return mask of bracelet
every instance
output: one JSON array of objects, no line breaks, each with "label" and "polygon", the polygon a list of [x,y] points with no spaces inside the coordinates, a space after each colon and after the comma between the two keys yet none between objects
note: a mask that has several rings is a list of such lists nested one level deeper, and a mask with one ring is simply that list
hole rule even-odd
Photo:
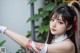
[{"label": "bracelet", "polygon": [[38,53],[46,53],[47,52],[48,44],[45,44],[44,48],[40,50],[37,50],[35,46],[35,44],[32,40],[31,47]]},{"label": "bracelet", "polygon": [[27,42],[26,47],[27,48],[29,49],[31,47],[30,42],[31,44],[31,40],[30,38]]}]

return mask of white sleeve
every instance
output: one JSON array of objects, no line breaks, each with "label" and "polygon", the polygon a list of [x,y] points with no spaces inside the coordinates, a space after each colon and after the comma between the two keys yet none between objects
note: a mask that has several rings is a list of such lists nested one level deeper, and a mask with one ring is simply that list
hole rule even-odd
[{"label": "white sleeve", "polygon": [[7,28],[8,27],[2,26],[0,24],[0,33],[4,33],[4,32]]},{"label": "white sleeve", "polygon": [[47,52],[48,44],[45,44],[44,48],[40,50],[37,50],[35,46],[35,44],[32,40],[31,47],[38,53],[46,53]]}]

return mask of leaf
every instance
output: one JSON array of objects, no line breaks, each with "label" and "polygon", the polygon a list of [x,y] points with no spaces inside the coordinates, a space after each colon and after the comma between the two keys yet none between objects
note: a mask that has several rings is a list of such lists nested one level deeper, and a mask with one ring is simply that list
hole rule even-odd
[{"label": "leaf", "polygon": [[42,40],[36,40],[36,42],[45,43],[45,40],[41,39]]},{"label": "leaf", "polygon": [[45,18],[47,16],[49,16],[49,12],[48,11],[44,11],[46,12],[43,12],[42,17]]},{"label": "leaf", "polygon": [[39,26],[35,26],[35,30],[37,28],[39,28]]},{"label": "leaf", "polygon": [[4,40],[0,42],[0,46],[1,46],[7,41],[5,40]]},{"label": "leaf", "polygon": [[32,16],[27,20],[27,22],[31,21],[36,20],[42,17],[42,15],[38,14],[36,14]]},{"label": "leaf", "polygon": [[63,0],[59,0],[56,2],[61,3],[62,3]]},{"label": "leaf", "polygon": [[56,4],[54,3],[50,3],[46,6],[46,10],[49,11],[53,10],[56,6]]},{"label": "leaf", "polygon": [[45,32],[48,32],[49,29],[49,25],[46,25],[45,28]]},{"label": "leaf", "polygon": [[39,27],[38,32],[42,34],[43,33],[48,31],[49,29],[49,25],[43,25]]},{"label": "leaf", "polygon": [[39,8],[38,11],[39,15],[40,14],[43,12],[43,8]]},{"label": "leaf", "polygon": [[31,4],[37,1],[38,0],[27,0],[29,1],[28,4]]},{"label": "leaf", "polygon": [[28,31],[26,37],[30,37],[31,35],[31,31]]},{"label": "leaf", "polygon": [[38,30],[38,32],[42,34],[44,31],[44,27],[40,27]]},{"label": "leaf", "polygon": [[26,48],[22,46],[20,47],[25,50]]},{"label": "leaf", "polygon": [[22,50],[20,49],[15,53],[22,53]]}]

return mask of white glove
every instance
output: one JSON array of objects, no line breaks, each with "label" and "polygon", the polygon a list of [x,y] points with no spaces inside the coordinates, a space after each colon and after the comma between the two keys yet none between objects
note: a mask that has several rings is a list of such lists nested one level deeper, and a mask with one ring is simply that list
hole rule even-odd
[{"label": "white glove", "polygon": [[0,24],[0,33],[4,33],[4,32],[7,28],[8,27],[2,26]]}]

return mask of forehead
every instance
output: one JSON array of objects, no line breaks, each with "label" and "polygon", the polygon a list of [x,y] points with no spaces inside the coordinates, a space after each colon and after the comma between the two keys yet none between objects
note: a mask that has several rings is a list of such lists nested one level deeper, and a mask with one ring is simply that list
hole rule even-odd
[{"label": "forehead", "polygon": [[59,19],[63,20],[62,19],[62,15],[60,14],[54,14],[53,13],[52,18]]},{"label": "forehead", "polygon": [[62,14],[53,14],[51,18],[59,20],[64,22],[67,27],[68,23],[66,20],[67,19],[62,18]]}]

